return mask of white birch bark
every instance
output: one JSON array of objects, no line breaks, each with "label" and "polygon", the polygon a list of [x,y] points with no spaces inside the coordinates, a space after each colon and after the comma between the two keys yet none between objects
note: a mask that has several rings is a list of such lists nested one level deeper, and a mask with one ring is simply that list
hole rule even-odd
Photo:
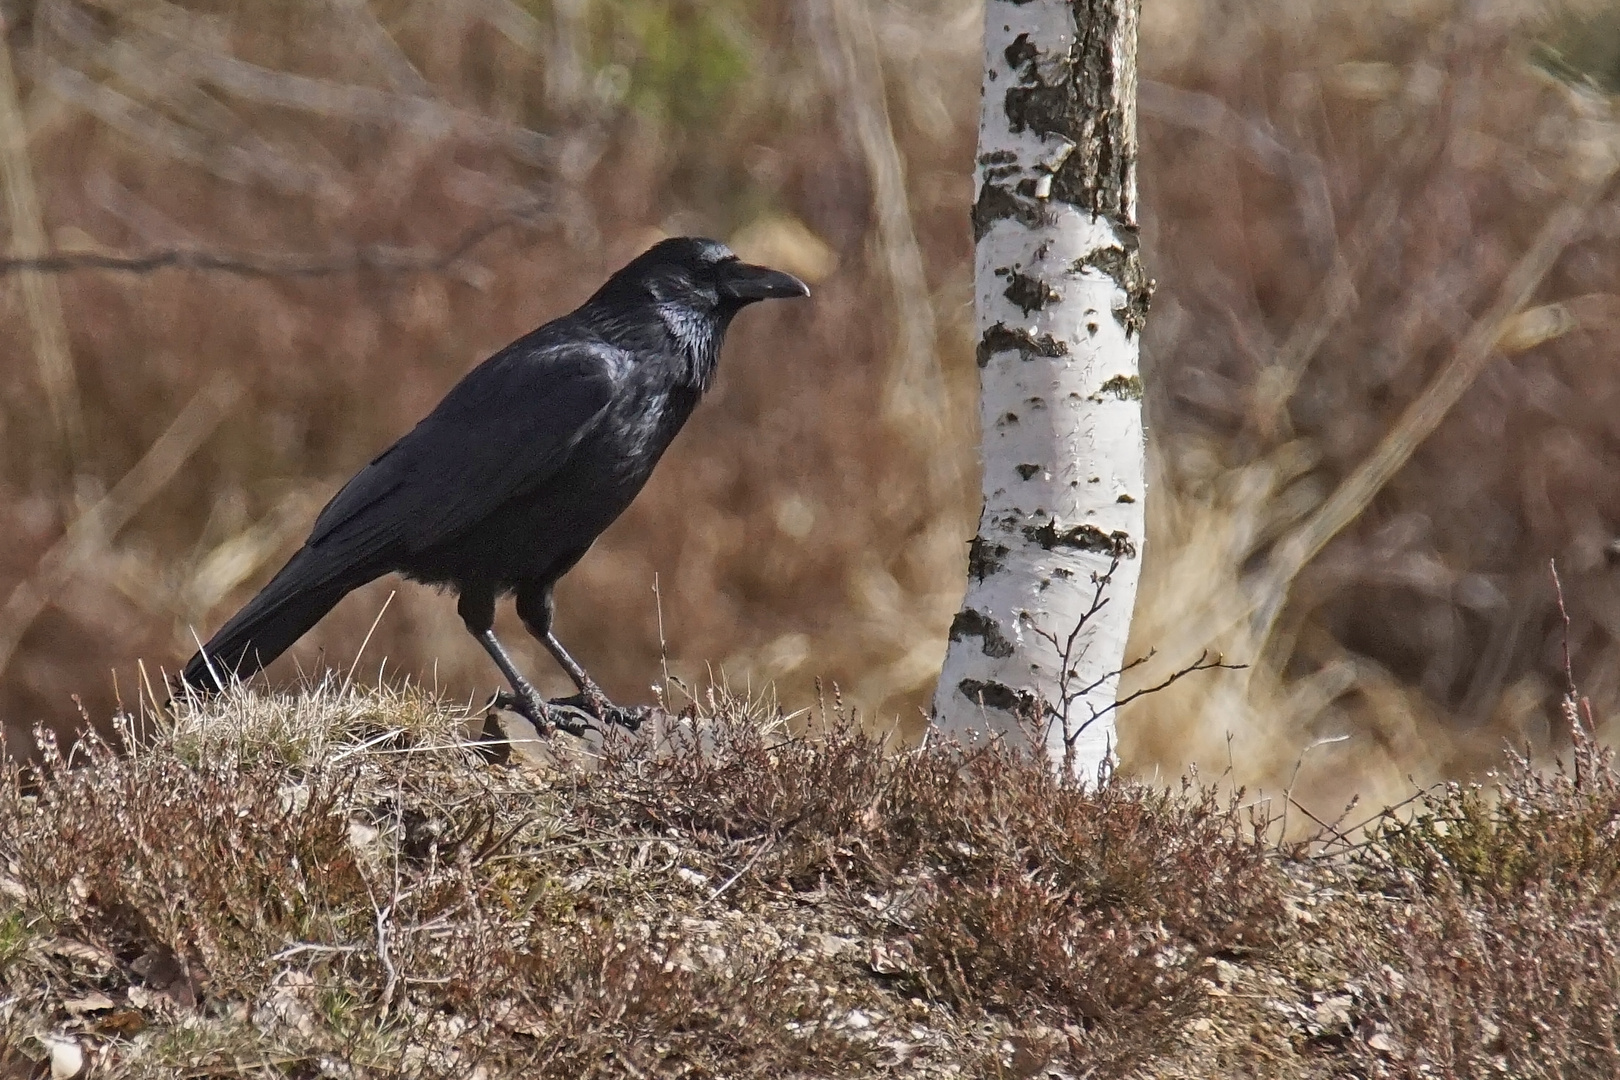
[{"label": "white birch bark", "polygon": [[970,554],[968,593],[957,617],[934,703],[935,724],[949,732],[1034,732],[1056,761],[1090,776],[1111,757],[1114,741],[1113,709],[1134,600],[1142,549],[1145,459],[1137,346],[1151,288],[1137,255],[1135,76],[1137,0],[988,0],[974,223],[981,401],[984,508]]}]

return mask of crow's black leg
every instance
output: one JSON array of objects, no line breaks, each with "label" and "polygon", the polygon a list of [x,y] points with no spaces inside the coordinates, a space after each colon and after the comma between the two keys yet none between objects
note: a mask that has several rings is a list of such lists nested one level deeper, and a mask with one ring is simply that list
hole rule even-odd
[{"label": "crow's black leg", "polygon": [[579,663],[573,659],[553,633],[554,601],[552,588],[548,586],[540,589],[519,589],[516,598],[517,613],[530,633],[543,644],[569,676],[583,697],[611,704],[598,686]]},{"label": "crow's black leg", "polygon": [[565,704],[553,705],[546,702],[532,685],[521,674],[493,631],[494,603],[493,591],[470,591],[463,591],[457,608],[468,630],[478,641],[495,663],[512,688],[512,694],[498,693],[492,703],[497,708],[511,709],[528,719],[542,733],[554,728],[580,737],[592,726],[583,718],[589,714]]},{"label": "crow's black leg", "polygon": [[580,717],[591,715],[587,711],[576,708],[566,701],[554,703],[546,701],[538,692],[517,670],[492,631],[486,630],[476,636],[512,686],[512,693],[497,693],[491,703],[496,708],[509,709],[523,715],[542,733],[554,728],[575,736],[582,736],[593,726]]},{"label": "crow's black leg", "polygon": [[613,723],[633,731],[638,728],[647,715],[647,709],[619,706],[610,701],[581,665],[568,653],[553,632],[554,601],[551,585],[538,588],[519,588],[516,597],[517,613],[530,633],[544,645],[578,688],[580,694],[556,701],[554,705],[583,709],[602,721]]}]

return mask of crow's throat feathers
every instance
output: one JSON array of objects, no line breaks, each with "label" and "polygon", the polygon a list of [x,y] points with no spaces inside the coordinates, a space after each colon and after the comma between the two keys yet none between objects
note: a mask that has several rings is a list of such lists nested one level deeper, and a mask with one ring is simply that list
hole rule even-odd
[{"label": "crow's throat feathers", "polygon": [[717,364],[724,327],[714,316],[696,310],[681,302],[667,301],[657,305],[656,310],[684,362],[681,368],[679,382],[700,390],[707,390],[712,381]]}]

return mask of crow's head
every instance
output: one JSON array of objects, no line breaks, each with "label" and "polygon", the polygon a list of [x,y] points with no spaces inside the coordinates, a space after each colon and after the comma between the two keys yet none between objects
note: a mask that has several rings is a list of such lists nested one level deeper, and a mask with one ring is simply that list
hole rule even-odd
[{"label": "crow's head", "polygon": [[[706,390],[712,380],[724,335],[732,318],[746,305],[765,299],[809,296],[805,283],[787,273],[742,262],[729,248],[719,242],[701,238],[679,237],[660,241],[612,276],[579,313],[588,312],[597,330],[627,346],[638,356],[664,358],[663,368],[681,383]],[[675,347],[668,354],[659,351],[670,344]]]},{"label": "crow's head", "polygon": [[615,274],[598,294],[621,302],[650,302],[660,308],[682,308],[695,317],[717,319],[724,323],[745,305],[765,299],[809,296],[809,290],[803,282],[788,273],[742,262],[726,245],[707,238],[677,237],[660,241]]}]

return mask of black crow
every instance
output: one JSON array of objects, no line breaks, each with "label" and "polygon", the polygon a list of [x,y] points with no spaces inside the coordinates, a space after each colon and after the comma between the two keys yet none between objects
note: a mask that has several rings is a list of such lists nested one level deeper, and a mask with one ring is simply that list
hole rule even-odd
[{"label": "black crow", "polygon": [[[577,734],[586,728],[583,715],[630,724],[636,714],[614,707],[552,633],[554,584],[581,559],[598,536],[629,505],[712,381],[725,332],[740,309],[759,300],[808,296],[807,286],[787,273],[744,263],[721,243],[695,237],[661,240],[610,278],[583,306],[519,339],[468,373],[424,420],[350,480],[322,510],[307,541],[271,581],[191,658],[180,677],[197,692],[217,692],[225,680],[248,677],[283,653],[352,590],[390,572],[458,592],[460,617],[503,673],[513,692],[496,696],[496,704],[520,712],[543,731],[555,726]],[[492,630],[497,597],[514,593],[519,617],[570,676],[579,694],[547,703],[519,672]]]}]

